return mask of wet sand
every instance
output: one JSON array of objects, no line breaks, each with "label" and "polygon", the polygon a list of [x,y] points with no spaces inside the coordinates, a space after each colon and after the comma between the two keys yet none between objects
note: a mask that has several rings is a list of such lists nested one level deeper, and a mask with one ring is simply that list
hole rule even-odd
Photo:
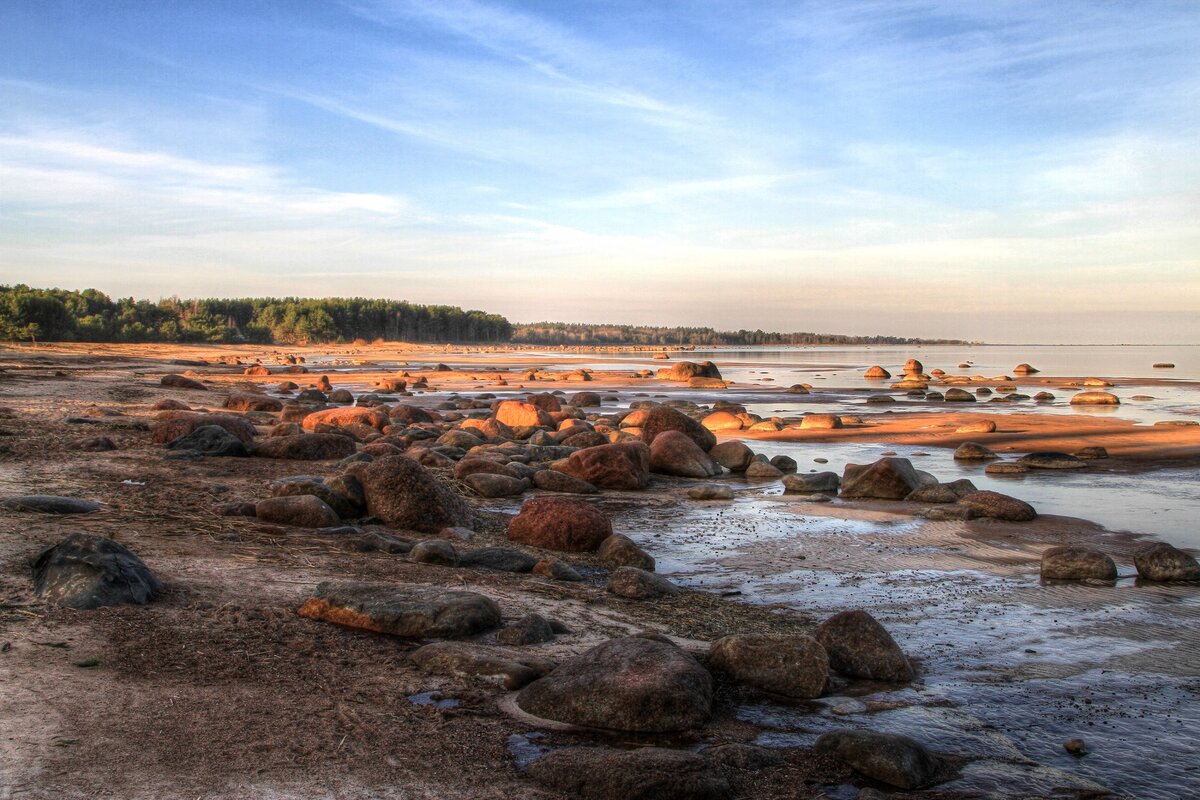
[{"label": "wet sand", "polygon": [[[654,603],[622,600],[603,592],[603,573],[588,556],[570,557],[589,577],[583,584],[563,584],[504,573],[434,567],[379,553],[351,553],[329,536],[212,514],[216,503],[260,499],[266,481],[288,474],[334,474],[332,463],[233,459],[167,462],[142,428],[161,396],[219,407],[221,392],[247,380],[266,389],[288,379],[305,386],[323,373],[358,392],[402,370],[429,378],[432,390],[409,401],[426,406],[445,400],[446,392],[599,391],[617,409],[644,395],[695,399],[784,398],[820,409],[821,393],[794,396],[754,386],[706,393],[612,369],[584,383],[561,380],[589,355],[464,353],[444,348],[287,348],[70,345],[0,353],[0,405],[12,410],[1,422],[0,495],[40,492],[86,497],[109,504],[100,514],[71,518],[5,513],[0,544],[0,711],[4,789],[19,797],[172,796],[557,797],[522,778],[514,765],[514,746],[531,728],[502,709],[503,693],[468,679],[421,674],[408,659],[412,645],[302,620],[293,613],[308,588],[338,577],[474,588],[500,601],[507,620],[535,610],[562,620],[574,632],[537,649],[552,658],[583,650],[609,637],[640,630],[662,631],[696,651],[727,632],[803,632],[836,610],[864,607],[881,620],[919,664],[921,678],[910,688],[850,684],[818,702],[784,704],[723,689],[715,721],[699,732],[665,742],[686,747],[741,740],[785,749],[790,762],[769,774],[738,776],[741,797],[855,797],[850,775],[806,754],[820,731],[848,725],[906,733],[970,761],[959,780],[913,797],[1042,796],[1097,796],[1103,786],[1121,796],[1180,797],[1195,780],[1200,724],[1194,665],[1200,650],[1200,587],[1139,585],[1126,576],[1114,587],[1040,585],[1035,572],[1042,549],[1069,541],[1100,546],[1129,574],[1139,536],[1109,532],[1077,518],[1044,516],[1030,524],[921,521],[910,504],[874,502],[807,503],[779,493],[778,482],[721,478],[736,491],[733,503],[697,503],[684,497],[688,481],[656,477],[647,492],[610,492],[598,501],[624,532],[657,557],[660,571],[696,591]],[[953,433],[963,422],[987,416],[1000,426],[981,440],[1002,453],[1105,445],[1118,469],[1145,471],[1198,464],[1200,429],[1138,426],[1114,417],[946,409],[861,414],[863,425],[831,431],[786,429],[761,435],[764,442],[861,442],[947,448],[982,437]],[[47,608],[31,596],[26,560],[73,529],[108,534],[140,554],[170,585],[165,597],[144,608],[124,607],[86,612]],[[284,354],[305,355],[314,372],[247,379],[240,366],[212,364],[220,356],[277,365]],[[514,500],[472,500],[486,517],[471,545],[504,544],[504,516],[520,505]],[[160,375],[190,370],[214,389],[207,395],[160,388]],[[80,453],[76,441],[102,432],[120,447],[111,453]],[[536,747],[595,742],[597,734],[548,733]],[[1080,761],[1064,754],[1060,742],[1075,735],[1088,740],[1092,754]],[[527,364],[544,364],[542,380],[524,381],[516,372]],[[460,701],[451,709],[421,700],[433,691]],[[438,361],[461,365],[474,360],[479,370],[432,371]],[[661,741],[622,736],[609,743]]]}]

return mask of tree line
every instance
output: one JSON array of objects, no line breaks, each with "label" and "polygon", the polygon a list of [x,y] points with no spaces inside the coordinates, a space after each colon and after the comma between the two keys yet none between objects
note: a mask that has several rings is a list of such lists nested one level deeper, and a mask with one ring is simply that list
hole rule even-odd
[{"label": "tree line", "polygon": [[181,299],[174,297],[154,302],[129,298],[113,299],[98,290],[37,289],[20,284],[0,286],[0,341],[149,342],[295,344],[349,343],[357,340],[485,344],[695,346],[962,343],[955,340],[924,340],[885,336],[850,336],[831,334],[765,332],[761,330],[718,331],[708,327],[667,327],[545,322],[515,325],[500,315],[445,305],[422,305],[402,301],[362,298],[297,298]]}]

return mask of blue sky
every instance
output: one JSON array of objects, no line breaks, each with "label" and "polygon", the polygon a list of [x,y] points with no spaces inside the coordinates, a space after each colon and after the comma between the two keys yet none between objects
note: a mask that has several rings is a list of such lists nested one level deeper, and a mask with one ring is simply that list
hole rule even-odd
[{"label": "blue sky", "polygon": [[823,2],[573,2],[216,0],[99,3],[8,0],[0,5],[0,280],[139,296],[366,295],[485,308],[520,321],[550,319],[1060,342],[1200,342],[1200,2],[942,2],[906,0]]}]

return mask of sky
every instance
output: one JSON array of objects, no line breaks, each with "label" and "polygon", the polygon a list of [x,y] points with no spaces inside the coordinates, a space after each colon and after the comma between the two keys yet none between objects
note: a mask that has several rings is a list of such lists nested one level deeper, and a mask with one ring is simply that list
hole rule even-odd
[{"label": "sky", "polygon": [[919,0],[695,0],[509,0],[202,0],[74,2],[0,1],[0,283],[99,289],[114,296],[370,296],[480,308],[522,322],[553,320],[961,338],[991,342],[1200,343],[1200,3],[1193,0],[991,2]]}]

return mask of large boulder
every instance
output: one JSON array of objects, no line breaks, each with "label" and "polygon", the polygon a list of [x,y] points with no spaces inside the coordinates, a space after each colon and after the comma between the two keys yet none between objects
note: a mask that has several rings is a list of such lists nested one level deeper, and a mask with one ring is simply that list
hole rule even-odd
[{"label": "large boulder", "polygon": [[301,433],[268,438],[254,445],[251,453],[257,457],[294,460],[331,460],[345,458],[356,453],[356,445],[353,439],[338,434],[322,433],[305,434]]},{"label": "large boulder", "polygon": [[821,696],[828,688],[830,673],[830,662],[825,650],[814,638],[805,635],[771,634],[740,634],[720,638],[711,645],[709,660],[712,666],[723,671],[736,681],[770,692],[790,697],[807,699]]},{"label": "large boulder", "polygon": [[101,510],[102,505],[94,501],[76,498],[53,495],[21,495],[7,498],[0,502],[0,506],[6,510],[41,513],[60,514],[80,514],[91,513]]},{"label": "large boulder", "polygon": [[389,415],[381,409],[356,406],[354,407],[325,409],[306,415],[301,423],[305,430],[313,431],[323,424],[335,427],[344,427],[352,425],[367,425],[380,431],[389,424]]},{"label": "large boulder", "polygon": [[667,368],[658,369],[657,378],[674,381],[689,381],[694,378],[705,378],[722,379],[721,373],[715,364],[710,361],[704,361],[699,364],[689,361],[680,361]]},{"label": "large boulder", "polygon": [[721,432],[740,431],[743,426],[743,420],[739,418],[736,414],[726,410],[717,410],[707,415],[701,422],[704,427],[713,432]]},{"label": "large boulder", "polygon": [[338,524],[339,516],[328,504],[313,494],[271,497],[258,501],[255,505],[255,515],[260,521],[298,527],[315,528],[332,527]]},{"label": "large boulder", "polygon": [[1030,504],[1013,497],[989,490],[981,490],[964,495],[958,499],[958,504],[969,508],[978,516],[1005,521],[1022,522],[1031,521],[1037,517],[1037,512]]},{"label": "large boulder", "polygon": [[377,632],[405,638],[461,638],[497,628],[502,620],[500,610],[490,598],[473,592],[444,590],[438,587],[407,587],[388,584],[353,582],[322,582],[298,611],[301,616],[333,623],[356,629]]},{"label": "large boulder", "polygon": [[1083,581],[1089,580],[1106,581],[1115,581],[1117,577],[1117,569],[1112,559],[1100,551],[1086,546],[1061,546],[1049,548],[1042,553],[1040,572],[1042,580]]},{"label": "large boulder", "polygon": [[930,785],[936,781],[943,766],[942,760],[918,742],[905,736],[861,730],[842,730],[827,733],[818,738],[815,747],[817,752],[831,755],[867,777],[901,789],[917,789]]},{"label": "large boulder", "polygon": [[840,485],[840,478],[835,472],[825,471],[816,473],[788,475],[783,477],[784,493],[799,493],[804,494],[837,492]]},{"label": "large boulder", "polygon": [[510,540],[548,549],[570,552],[591,552],[596,550],[605,539],[613,534],[611,520],[603,511],[588,503],[567,498],[553,497],[542,497],[528,500],[523,504],[519,513],[509,522],[507,533]]},{"label": "large boulder", "polygon": [[745,443],[739,440],[733,440],[718,444],[709,451],[709,455],[721,466],[733,472],[744,472],[754,458],[754,453]]},{"label": "large boulder", "polygon": [[826,620],[818,629],[816,637],[828,655],[831,669],[848,677],[879,681],[907,682],[913,679],[913,670],[903,652],[885,628],[866,611],[855,610],[838,613]]},{"label": "large boulder", "polygon": [[554,421],[549,412],[532,403],[528,403],[515,400],[507,400],[500,403],[496,410],[496,419],[501,423],[514,429],[530,427],[554,427]]},{"label": "large boulder", "polygon": [[720,465],[696,444],[692,438],[679,431],[667,430],[656,436],[650,446],[650,470],[656,473],[691,478],[705,478],[719,475],[721,471]]},{"label": "large boulder", "polygon": [[158,579],[135,554],[122,545],[106,537],[87,533],[73,533],[55,545],[42,551],[32,562],[35,595],[48,602],[80,609],[89,609],[126,603],[146,604],[164,588]]},{"label": "large boulder", "polygon": [[224,403],[224,408],[234,411],[244,412],[249,411],[274,412],[282,411],[283,403],[279,400],[267,395],[244,392],[229,394]]},{"label": "large boulder", "polygon": [[230,414],[210,414],[180,411],[166,411],[150,425],[153,443],[165,444],[191,433],[198,428],[207,425],[218,425],[248,444],[254,441],[255,427],[248,419]]},{"label": "large boulder", "polygon": [[657,406],[649,410],[641,429],[641,438],[648,445],[652,444],[656,436],[667,431],[678,431],[688,436],[706,453],[716,445],[716,439],[713,433],[696,421],[679,411],[668,406]]},{"label": "large boulder", "polygon": [[576,747],[555,750],[534,762],[529,768],[528,775],[537,782],[570,797],[588,800],[724,800],[733,796],[728,781],[713,762],[694,752],[656,747],[646,747],[630,750],[595,747]]},{"label": "large boulder", "polygon": [[317,497],[331,508],[339,518],[348,519],[362,516],[365,512],[365,502],[360,483],[351,475],[335,476],[328,480],[307,476],[282,479],[273,483],[270,488],[272,497],[283,497],[309,495]]},{"label": "large boulder", "polygon": [[1167,543],[1159,542],[1150,545],[1138,551],[1133,558],[1139,577],[1145,580],[1163,582],[1191,582],[1200,581],[1200,565],[1195,558]]},{"label": "large boulder", "polygon": [[564,473],[603,489],[626,490],[644,489],[649,481],[650,448],[641,442],[619,442],[611,444],[588,448],[571,453],[565,463],[557,467]]},{"label": "large boulder", "polygon": [[711,715],[713,695],[711,676],[694,658],[664,639],[635,636],[610,640],[564,662],[551,674],[525,687],[517,697],[517,705],[530,714],[566,723],[612,730],[648,733],[661,733],[693,729],[703,724]]},{"label": "large boulder", "polygon": [[391,526],[426,532],[436,532],[446,527],[470,527],[472,516],[466,502],[432,475],[425,467],[404,456],[383,456],[353,470],[362,485],[368,512]]},{"label": "large boulder", "polygon": [[214,457],[246,457],[250,455],[248,448],[242,440],[222,427],[215,425],[206,425],[197,428],[187,435],[179,437],[168,444],[168,449],[175,451],[189,451],[200,455]]},{"label": "large boulder", "polygon": [[868,465],[847,464],[842,477],[841,486],[841,495],[848,498],[870,498],[898,500],[903,499],[922,484],[919,474],[907,458],[886,457]]}]

